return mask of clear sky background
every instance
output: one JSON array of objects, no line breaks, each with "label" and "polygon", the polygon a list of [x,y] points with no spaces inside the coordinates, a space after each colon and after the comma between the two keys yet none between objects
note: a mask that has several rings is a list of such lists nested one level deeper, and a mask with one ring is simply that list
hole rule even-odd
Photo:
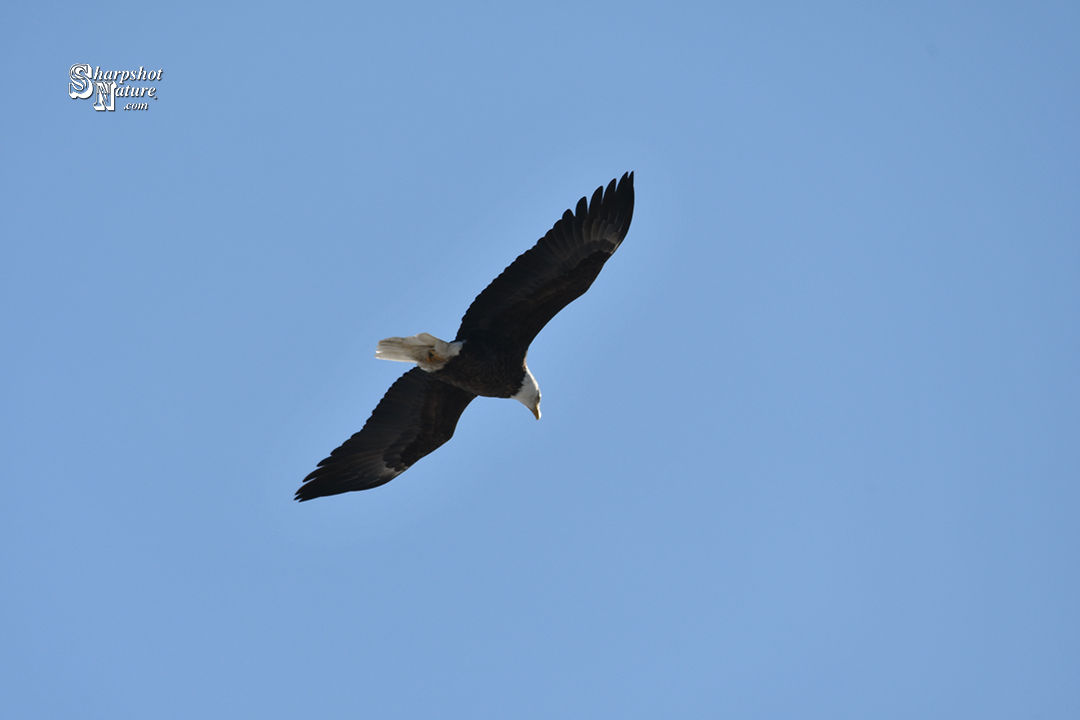
[{"label": "clear sky background", "polygon": [[[0,478],[0,715],[6,718],[395,717],[1080,718],[1080,8],[1075,3],[561,4],[7,3],[0,10],[0,55],[8,82],[0,135]],[[591,289],[540,334],[528,358],[545,396],[541,422],[515,401],[479,400],[466,411],[454,440],[384,488],[298,504],[291,499],[303,476],[361,425],[404,366],[374,360],[378,339],[427,331],[449,340],[472,298],[579,198],[628,170],[636,171],[637,207],[630,235]],[[164,71],[149,110],[102,112],[66,93],[71,64]]]}]

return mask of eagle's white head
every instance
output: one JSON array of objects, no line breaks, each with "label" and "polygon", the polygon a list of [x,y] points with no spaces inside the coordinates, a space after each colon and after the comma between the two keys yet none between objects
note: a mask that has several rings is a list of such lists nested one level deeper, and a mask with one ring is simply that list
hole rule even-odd
[{"label": "eagle's white head", "polygon": [[517,400],[526,406],[534,415],[539,420],[541,416],[540,407],[541,396],[539,387],[529,368],[525,365],[525,375],[523,379],[521,388],[511,397]]}]

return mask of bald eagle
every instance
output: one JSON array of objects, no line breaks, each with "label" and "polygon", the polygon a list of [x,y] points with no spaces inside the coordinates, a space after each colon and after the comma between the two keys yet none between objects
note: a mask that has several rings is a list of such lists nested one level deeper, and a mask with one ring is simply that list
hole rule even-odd
[{"label": "bald eagle", "polygon": [[446,342],[426,333],[404,338],[392,337],[377,343],[376,358],[417,364],[392,385],[361,430],[337,448],[308,475],[295,495],[298,501],[377,487],[390,481],[450,439],[465,408],[478,396],[516,399],[540,419],[540,389],[525,360],[532,340],[560,310],[587,291],[609,258],[618,249],[630,226],[634,204],[633,173],[627,173],[617,182],[597,188],[589,202],[582,196],[573,213],[568,209],[550,231],[502,272],[472,303],[463,318],[455,340]]}]

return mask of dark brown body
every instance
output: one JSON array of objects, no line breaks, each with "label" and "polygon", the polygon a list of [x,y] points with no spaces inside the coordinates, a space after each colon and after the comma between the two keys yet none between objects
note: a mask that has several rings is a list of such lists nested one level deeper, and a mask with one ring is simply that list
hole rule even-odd
[{"label": "dark brown body", "polygon": [[460,353],[449,361],[442,369],[431,374],[438,379],[479,396],[502,398],[509,398],[521,389],[525,375],[526,353],[504,338],[492,337],[490,333],[479,333],[463,343]]}]

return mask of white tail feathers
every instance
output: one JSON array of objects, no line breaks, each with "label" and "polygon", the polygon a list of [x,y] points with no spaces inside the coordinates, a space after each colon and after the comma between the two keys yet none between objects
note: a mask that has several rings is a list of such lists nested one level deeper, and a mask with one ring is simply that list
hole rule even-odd
[{"label": "white tail feathers", "polygon": [[462,342],[447,343],[427,333],[423,333],[405,338],[393,337],[378,341],[375,358],[386,360],[415,363],[424,370],[431,372],[442,369],[449,360],[457,355],[461,351]]}]

